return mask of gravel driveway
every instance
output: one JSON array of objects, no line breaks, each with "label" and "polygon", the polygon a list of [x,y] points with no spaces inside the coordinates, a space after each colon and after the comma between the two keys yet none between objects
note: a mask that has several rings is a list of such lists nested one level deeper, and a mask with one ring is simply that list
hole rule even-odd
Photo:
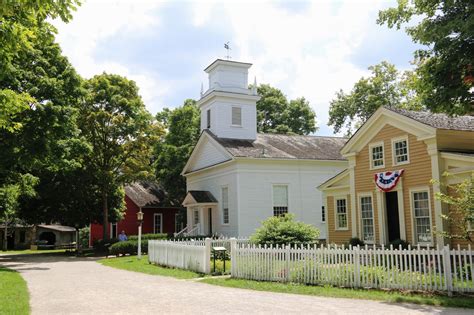
[{"label": "gravel driveway", "polygon": [[18,270],[27,282],[31,297],[32,314],[116,314],[185,313],[189,314],[212,313],[217,314],[254,313],[359,314],[472,314],[472,310],[440,308],[407,304],[392,304],[373,301],[328,298],[255,291],[214,286],[187,280],[178,280],[173,278],[149,275],[114,269],[97,263],[94,259],[56,256],[28,255],[30,256],[0,256],[0,264]]}]

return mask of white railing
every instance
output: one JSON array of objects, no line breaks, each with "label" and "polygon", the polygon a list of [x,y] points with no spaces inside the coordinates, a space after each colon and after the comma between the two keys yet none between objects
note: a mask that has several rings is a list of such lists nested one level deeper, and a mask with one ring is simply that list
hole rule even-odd
[{"label": "white railing", "polygon": [[209,238],[201,242],[190,241],[192,242],[180,242],[156,240],[150,241],[148,243],[148,258],[150,263],[166,266],[190,270],[203,273],[210,273],[210,260],[211,242]]},{"label": "white railing", "polygon": [[182,231],[176,232],[172,235],[175,237],[183,236],[186,232],[188,228],[187,229],[187,225],[186,227],[181,230]]},{"label": "white railing", "polygon": [[422,290],[457,292],[474,292],[474,257],[470,246],[466,249],[451,249],[447,246],[437,249],[420,247],[405,249],[367,247],[333,247],[329,248],[312,246],[260,246],[236,242],[232,245],[231,258],[231,277],[256,280],[290,282],[310,284],[327,284],[345,287]]}]

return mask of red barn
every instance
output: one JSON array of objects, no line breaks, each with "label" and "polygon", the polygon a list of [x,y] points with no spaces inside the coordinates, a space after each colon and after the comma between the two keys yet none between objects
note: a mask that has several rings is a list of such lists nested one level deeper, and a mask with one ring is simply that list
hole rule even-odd
[{"label": "red barn", "polygon": [[[111,223],[108,229],[111,238],[115,238],[123,229],[127,236],[138,234],[137,213],[141,210],[144,214],[142,229],[142,234],[155,233],[163,233],[172,234],[182,229],[179,225],[177,219],[179,207],[169,206],[165,199],[166,195],[162,189],[155,183],[146,181],[140,181],[125,186],[125,195],[126,209],[124,217],[121,221],[115,223]],[[92,223],[90,227],[90,246],[96,240],[103,238],[103,224]]]}]

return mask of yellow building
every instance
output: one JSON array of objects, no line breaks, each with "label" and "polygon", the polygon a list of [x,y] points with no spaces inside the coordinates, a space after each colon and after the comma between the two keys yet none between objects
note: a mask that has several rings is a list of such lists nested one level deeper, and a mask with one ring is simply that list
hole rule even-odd
[{"label": "yellow building", "polygon": [[[406,240],[413,245],[427,245],[446,244],[450,242],[444,239],[434,230],[446,230],[450,228],[440,215],[450,210],[435,197],[436,192],[443,191],[444,185],[431,184],[432,179],[442,182],[446,179],[442,176],[445,171],[450,172],[449,184],[454,184],[474,175],[474,116],[450,117],[446,115],[385,108],[379,108],[357,131],[342,148],[341,153],[348,161],[348,168],[318,187],[323,192],[327,214],[327,243],[347,243],[351,237],[358,237],[367,244],[387,244],[398,239]],[[463,241],[452,241],[451,245],[459,244],[464,245]]]}]

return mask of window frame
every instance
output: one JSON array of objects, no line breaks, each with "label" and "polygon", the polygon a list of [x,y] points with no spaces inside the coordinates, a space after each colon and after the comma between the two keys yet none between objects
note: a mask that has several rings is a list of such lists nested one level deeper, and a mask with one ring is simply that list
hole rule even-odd
[{"label": "window frame", "polygon": [[[284,214],[288,214],[289,212],[289,203],[290,205],[289,196],[289,184],[285,183],[281,183],[279,184],[272,184],[271,200],[272,202],[272,215],[275,216],[281,216]],[[275,209],[276,207],[281,208],[285,206],[275,206],[274,193],[274,188],[278,186],[282,186],[286,187],[286,204],[287,202],[286,208],[286,212],[278,215],[275,215]]]},{"label": "window frame", "polygon": [[[371,170],[385,168],[385,156],[384,141],[380,141],[378,142],[369,144],[369,154],[370,168]],[[374,164],[373,153],[373,149],[377,147],[382,147],[382,165],[378,166],[375,166]]]},{"label": "window frame", "polygon": [[160,232],[157,233],[163,233],[163,213],[154,213],[153,216],[153,234],[157,234],[156,228],[156,224],[155,224],[157,215],[158,216],[160,216]]},{"label": "window frame", "polygon": [[[347,196],[335,196],[334,199],[334,205],[335,225],[335,230],[338,231],[348,231],[349,229],[349,225],[348,218],[349,220],[348,211],[348,200]],[[346,227],[340,227],[339,222],[339,216],[337,202],[340,200],[344,200],[345,204],[345,211],[346,223]]]},{"label": "window frame", "polygon": [[[429,187],[421,187],[417,188],[413,188],[409,190],[410,196],[410,207],[412,222],[412,236],[414,244],[427,245],[433,245],[434,238],[433,233],[432,211],[431,200],[431,193]],[[417,218],[422,218],[416,216],[415,207],[415,202],[414,193],[422,193],[426,192],[428,196],[428,207],[429,215],[428,215],[430,227],[431,238],[429,242],[419,242],[417,235],[417,221],[416,223]]]},{"label": "window frame", "polygon": [[[109,235],[110,233],[110,238],[117,238],[119,233],[118,232],[118,223],[116,222],[111,222],[110,224],[110,228]],[[113,232],[114,228],[114,225],[115,227],[115,236]]]},{"label": "window frame", "polygon": [[211,108],[208,108],[206,111],[206,128],[209,129],[211,128]]},{"label": "window frame", "polygon": [[[243,107],[239,106],[232,105],[231,108],[231,126],[234,127],[242,127],[242,108]],[[234,108],[237,109],[239,109],[240,113],[240,124],[234,124]]]},{"label": "window frame", "polygon": [[[358,194],[358,200],[359,212],[360,222],[361,238],[364,242],[365,243],[370,244],[374,244],[376,240],[375,219],[374,199],[372,193],[366,192],[368,193],[362,193]],[[364,229],[364,223],[363,225],[364,220],[368,220],[363,218],[362,213],[363,209],[362,208],[362,198],[366,198],[368,197],[370,198],[370,202],[372,214],[371,220],[372,220],[373,235],[373,239],[372,241],[368,240],[365,240]]]},{"label": "window frame", "polygon": [[[391,139],[392,151],[392,165],[395,166],[403,165],[411,163],[410,162],[410,154],[408,134],[403,136],[394,138]],[[397,142],[401,142],[402,141],[406,141],[407,155],[407,160],[402,162],[397,162],[396,149],[395,145]]]},{"label": "window frame", "polygon": [[[222,225],[230,225],[230,219],[229,200],[229,189],[227,185],[223,186],[221,186],[221,213],[222,217],[221,222]],[[224,194],[223,192],[225,188],[227,191],[227,223],[225,222],[224,203]]]},{"label": "window frame", "polygon": [[[200,211],[198,207],[194,207],[192,211],[192,220],[193,228],[198,225],[200,224]],[[197,221],[196,223],[196,219],[197,217]]]}]

